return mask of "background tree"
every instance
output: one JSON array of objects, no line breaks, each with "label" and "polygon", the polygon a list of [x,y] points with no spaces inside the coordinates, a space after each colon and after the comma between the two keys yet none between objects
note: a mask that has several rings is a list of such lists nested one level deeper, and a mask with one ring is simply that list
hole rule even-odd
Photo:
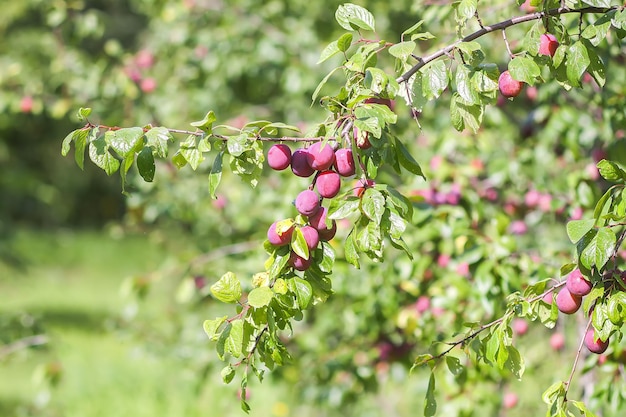
[{"label": "background tree", "polygon": [[[113,62],[110,72],[93,72],[100,82],[82,76],[77,100],[97,109],[95,117],[81,111],[88,124],[66,138],[65,146],[90,143],[92,160],[110,173],[136,162],[145,183],[132,171],[122,177],[129,195],[126,220],[129,227],[151,223],[161,230],[177,229],[192,238],[194,249],[180,264],[180,297],[202,309],[213,298],[241,305],[235,312],[221,309],[204,327],[229,364],[221,374],[229,382],[240,367],[244,392],[248,374],[286,363],[269,374],[292,382],[303,397],[347,407],[387,377],[405,377],[409,364],[430,364],[431,375],[416,367],[417,378],[424,377],[425,415],[436,411],[435,386],[446,395],[445,411],[469,414],[513,405],[511,394],[495,401],[488,393],[529,369],[542,369],[532,351],[544,352],[549,341],[545,333],[527,351],[516,348],[524,327],[515,315],[554,328],[560,304],[541,301],[577,267],[595,288],[579,303],[586,314],[595,305],[592,322],[602,340],[613,340],[602,368],[574,342],[567,366],[543,396],[553,416],[584,405],[567,399],[585,398],[590,408],[608,415],[623,401],[611,378],[571,390],[570,366],[583,358],[592,376],[608,368],[613,375],[620,375],[622,307],[621,260],[622,224],[621,184],[626,176],[617,163],[597,162],[607,156],[620,162],[623,130],[622,6],[601,2],[538,2],[536,12],[527,5],[464,1],[452,5],[363,3],[372,13],[348,3],[338,9],[306,4],[288,6],[276,1],[260,6],[239,2],[212,14],[213,2],[137,3],[135,13],[153,16],[146,28],[145,40],[132,57],[115,36],[99,46]],[[289,203],[313,182],[287,173],[272,173],[263,163],[271,142],[285,135],[308,138],[303,145],[331,140],[354,152],[358,178],[369,184],[358,197],[351,194],[360,184],[343,181],[341,194],[322,203],[338,224],[336,237],[315,252],[302,231],[311,218],[300,217]],[[265,246],[271,261],[259,250],[272,222],[292,218],[274,228],[293,232],[289,248]],[[302,258],[314,257],[313,268],[295,274],[289,266],[290,250]],[[248,117],[298,123],[302,136],[287,125],[249,121]],[[289,19],[303,12],[315,24],[303,25]],[[581,316],[580,342],[590,326]],[[89,96],[84,83],[103,92]],[[190,113],[197,122],[184,134]],[[329,75],[319,87],[319,68]],[[169,162],[160,161],[170,141]],[[216,127],[225,119],[232,128]],[[199,361],[210,370],[214,362]],[[242,186],[239,177],[256,187]],[[137,123],[139,128],[116,129]],[[367,139],[372,147],[358,146]]]}]

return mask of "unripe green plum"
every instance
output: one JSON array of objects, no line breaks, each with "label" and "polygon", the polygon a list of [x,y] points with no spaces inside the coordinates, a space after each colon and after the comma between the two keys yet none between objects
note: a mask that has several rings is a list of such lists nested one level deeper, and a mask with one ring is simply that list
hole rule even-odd
[{"label": "unripe green plum", "polygon": [[565,314],[574,314],[580,308],[582,301],[582,297],[578,295],[571,294],[569,290],[565,287],[558,292],[556,299],[556,303],[559,310],[560,311]]},{"label": "unripe green plum", "polygon": [[291,169],[293,173],[297,176],[302,177],[309,177],[316,171],[308,164],[308,149],[301,148],[293,152],[291,159]]},{"label": "unripe green plum", "polygon": [[277,170],[283,170],[290,166],[292,153],[290,148],[284,144],[275,144],[269,149],[267,157],[268,164],[272,169]]},{"label": "unripe green plum", "polygon": [[580,296],[584,296],[590,293],[592,288],[592,284],[584,277],[579,269],[576,269],[568,275],[566,282],[566,286],[571,294]]},{"label": "unripe green plum", "polygon": [[267,237],[271,244],[277,246],[284,246],[290,243],[293,234],[294,226],[292,222],[286,223],[283,221],[275,221],[269,228],[267,233]]},{"label": "unripe green plum", "polygon": [[329,144],[325,144],[322,148],[322,142],[317,142],[308,148],[307,160],[311,168],[317,170],[322,171],[326,170],[331,167],[335,160],[335,152]]},{"label": "unripe green plum", "polygon": [[603,341],[600,339],[595,337],[595,332],[593,328],[589,328],[585,335],[584,343],[588,350],[593,353],[600,354],[604,353],[607,349],[609,345],[609,340]]},{"label": "unripe green plum", "polygon": [[332,198],[336,196],[340,191],[341,181],[339,174],[331,170],[321,172],[316,181],[316,187],[320,195],[325,198]]},{"label": "unripe green plum", "polygon": [[545,33],[540,36],[540,45],[538,53],[541,55],[544,55],[553,57],[559,45],[558,41],[554,35],[549,33]]},{"label": "unripe green plum", "polygon": [[313,191],[309,190],[305,190],[300,193],[297,197],[295,201],[295,206],[299,213],[305,216],[310,216],[314,214],[318,211],[320,207],[320,203],[318,195]]},{"label": "unripe green plum", "polygon": [[[305,226],[300,229],[304,237],[308,247],[311,252],[316,249],[319,243],[319,233],[314,227],[310,226]],[[322,210],[318,210],[318,212],[320,211]]]},{"label": "unripe green plum", "polygon": [[355,163],[352,150],[348,148],[340,148],[335,153],[335,167],[338,174],[344,177],[349,177],[355,174],[356,170],[355,167]]},{"label": "unripe green plum", "polygon": [[508,70],[501,73],[498,82],[499,89],[502,95],[508,98],[515,97],[519,95],[523,87],[523,83],[512,78]]}]

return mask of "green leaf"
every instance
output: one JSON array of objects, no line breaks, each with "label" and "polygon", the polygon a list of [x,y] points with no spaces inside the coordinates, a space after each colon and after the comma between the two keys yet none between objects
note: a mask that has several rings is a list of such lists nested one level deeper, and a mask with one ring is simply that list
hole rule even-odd
[{"label": "green leaf", "polygon": [[296,227],[294,230],[292,235],[291,248],[297,255],[305,259],[309,259],[309,249],[307,245],[306,240],[300,228]]},{"label": "green leaf", "polygon": [[459,131],[463,131],[466,127],[471,129],[476,134],[481,125],[484,112],[484,105],[468,105],[460,95],[456,91],[453,95],[450,106],[451,121],[454,127]]},{"label": "green leaf", "polygon": [[197,137],[194,135],[189,135],[185,141],[180,144],[180,153],[188,163],[189,163],[193,170],[196,170],[204,159],[203,155],[197,147],[196,143]]},{"label": "green leaf", "polygon": [[478,71],[475,71],[471,79],[471,85],[475,91],[485,94],[486,93],[495,92],[498,88],[498,80],[499,72],[497,66],[494,64],[482,64],[478,67]]},{"label": "green leaf", "polygon": [[404,41],[391,46],[389,49],[389,53],[393,56],[400,59],[405,60],[412,54],[416,47],[416,43],[412,41]]},{"label": "green leaf", "polygon": [[506,348],[508,352],[508,357],[506,361],[505,365],[510,372],[520,381],[525,369],[525,365],[524,360],[521,356],[518,350],[511,346],[507,346]]},{"label": "green leaf", "polygon": [[616,237],[612,230],[605,228],[601,228],[597,230],[592,230],[585,235],[583,237],[578,243],[577,245],[581,263],[588,269],[591,269],[594,265],[597,269],[601,269],[608,261],[613,253],[616,242]]},{"label": "green leaf", "polygon": [[436,399],[434,394],[435,392],[435,379],[434,372],[431,372],[428,386],[425,398],[424,411],[424,417],[431,417],[435,415],[437,410],[437,404]]},{"label": "green leaf", "polygon": [[592,229],[595,223],[595,219],[591,219],[587,220],[574,220],[567,223],[567,234],[571,242],[575,244],[588,232]]},{"label": "green leaf", "polygon": [[323,78],[317,86],[312,95],[312,104],[315,103],[320,92],[323,87],[327,82],[332,75],[338,70],[342,68],[343,67],[335,67]]},{"label": "green leaf", "polygon": [[477,4],[478,0],[461,0],[454,3],[456,10],[456,16],[458,22],[462,23],[474,17],[477,9]]},{"label": "green leaf", "polygon": [[70,132],[64,139],[62,143],[62,147],[61,152],[62,156],[67,156],[71,148],[71,142],[74,141],[77,130]]},{"label": "green leaf", "polygon": [[264,286],[255,288],[248,294],[248,304],[255,308],[260,308],[269,305],[274,295],[274,294],[271,288]]},{"label": "green leaf", "polygon": [[371,132],[376,138],[380,138],[382,133],[382,128],[379,121],[376,118],[370,117],[368,118],[362,118],[354,120],[354,126],[361,131]]},{"label": "green leaf", "polygon": [[438,98],[448,85],[449,78],[448,77],[448,71],[445,64],[442,60],[435,60],[428,64],[420,70],[422,74],[422,84],[423,94],[428,100],[432,100]]},{"label": "green leaf", "polygon": [[209,135],[212,131],[212,126],[215,121],[216,121],[216,117],[213,111],[209,111],[202,120],[190,123],[190,125],[199,129],[203,131]]},{"label": "green leaf", "polygon": [[91,114],[92,110],[91,108],[82,108],[82,107],[78,110],[77,115],[78,119],[81,121],[83,121],[87,119],[90,114]]},{"label": "green leaf", "polygon": [[462,98],[469,104],[475,104],[479,102],[479,98],[477,92],[473,87],[471,81],[471,77],[473,72],[471,67],[467,65],[458,65],[455,80],[457,91]]},{"label": "green leaf", "polygon": [[417,175],[425,179],[426,179],[420,166],[407,149],[404,145],[401,140],[396,139],[394,142],[398,159],[398,160],[403,167],[412,174]]},{"label": "green leaf", "polygon": [[602,269],[611,257],[615,249],[616,241],[616,236],[614,232],[609,228],[600,228],[596,236],[595,251],[595,265],[597,269]]},{"label": "green leaf", "polygon": [[151,146],[154,150],[155,155],[159,157],[163,158],[167,157],[168,153],[168,143],[174,139],[168,129],[164,127],[155,127],[150,129],[145,133],[146,141],[146,146]]},{"label": "green leaf", "polygon": [[382,70],[375,67],[371,67],[366,70],[365,84],[373,93],[380,94],[384,92],[389,81],[389,78],[386,73]]},{"label": "green leaf", "polygon": [[412,26],[404,31],[403,33],[402,31],[402,37],[404,37],[406,35],[411,34],[413,33],[423,25],[424,21],[425,20],[420,20]]},{"label": "green leaf", "polygon": [[558,381],[553,384],[547,389],[546,389],[542,395],[542,398],[545,403],[549,405],[554,403],[558,399],[564,397],[565,393],[565,383],[562,381]]},{"label": "green leaf", "polygon": [[585,417],[596,417],[596,414],[595,414],[588,409],[584,402],[578,401],[568,400],[568,402],[578,409],[583,415]]},{"label": "green leaf", "polygon": [[613,194],[615,186],[608,189],[598,201],[594,209],[594,219],[596,219],[596,223],[601,225],[603,216],[609,211],[611,206],[613,203]]},{"label": "green leaf", "polygon": [[333,220],[343,219],[352,215],[359,212],[360,200],[356,198],[344,199],[346,200],[332,199],[329,207],[328,212],[327,218]]},{"label": "green leaf", "polygon": [[339,51],[343,52],[347,51],[350,47],[353,39],[353,35],[350,33],[344,33],[337,41],[337,47]]},{"label": "green leaf", "polygon": [[607,8],[610,7],[610,0],[582,0],[582,2],[591,6],[596,7],[603,7]]},{"label": "green leaf", "polygon": [[446,358],[446,364],[449,370],[452,374],[452,375],[457,376],[461,374],[463,372],[464,368],[459,359],[456,357],[450,356],[448,355],[444,358]]},{"label": "green leaf", "polygon": [[79,166],[81,170],[84,169],[84,160],[86,147],[88,142],[88,137],[90,141],[96,138],[98,133],[98,128],[94,128],[88,131],[86,130],[81,130],[77,132],[74,136],[75,154],[75,163]]},{"label": "green leaf", "polygon": [[105,135],[105,139],[110,146],[120,157],[125,158],[132,154],[134,154],[135,150],[142,141],[144,133],[142,128],[138,127],[131,128],[125,128],[113,131],[107,131]]},{"label": "green leaf", "polygon": [[359,257],[355,242],[355,229],[353,228],[347,237],[345,242],[344,249],[344,254],[347,262],[354,266],[358,269],[360,268]]},{"label": "green leaf", "polygon": [[587,68],[587,72],[590,74],[600,87],[604,87],[606,80],[606,71],[604,63],[593,48],[589,48],[587,49],[590,61],[589,67]]},{"label": "green leaf", "polygon": [[588,25],[582,32],[581,36],[586,39],[594,46],[598,46],[606,37],[610,29],[611,25],[611,17],[614,16],[615,12],[611,12],[601,16],[592,25]]},{"label": "green leaf", "polygon": [[626,181],[626,173],[617,163],[603,159],[597,163],[600,175],[604,178],[609,181],[616,182],[622,182]]},{"label": "green leaf", "polygon": [[203,327],[205,332],[210,340],[216,341],[219,336],[219,329],[227,320],[228,316],[224,316],[211,320],[205,320]]},{"label": "green leaf", "polygon": [[222,379],[224,383],[229,384],[233,379],[236,373],[234,368],[230,364],[228,365],[222,369],[221,374]]},{"label": "green leaf", "polygon": [[75,130],[68,134],[63,140],[61,152],[62,156],[67,156],[70,150],[70,146],[71,142],[74,142],[75,148],[75,160],[78,166],[82,169],[84,169],[84,155],[89,136],[92,140],[96,138],[98,133],[98,128],[97,128]]},{"label": "green leaf", "polygon": [[137,167],[140,174],[144,181],[148,182],[152,182],[154,178],[155,170],[155,165],[153,153],[152,148],[146,145],[137,156]]},{"label": "green leaf", "polygon": [[330,43],[323,49],[317,62],[317,64],[323,63],[324,62],[335,55],[341,52],[338,45],[338,40],[335,40]]},{"label": "green leaf", "polygon": [[295,296],[297,305],[300,310],[305,310],[309,306],[312,299],[313,291],[311,284],[307,281],[303,279],[298,277],[294,277],[288,281],[288,286],[290,290]]},{"label": "green leaf", "polygon": [[273,134],[277,134],[277,129],[283,129],[292,131],[296,132],[300,132],[300,129],[296,126],[290,125],[280,122],[273,122],[264,126],[262,130],[263,130],[267,131],[272,130],[276,133],[270,133]]},{"label": "green leaf", "polygon": [[335,17],[340,26],[347,30],[353,30],[362,29],[370,31],[375,31],[375,23],[374,16],[366,9],[360,6],[350,3],[346,3],[339,6],[335,14]]},{"label": "green leaf", "polygon": [[385,198],[381,192],[373,188],[367,188],[364,192],[361,201],[361,207],[364,214],[371,220],[379,224],[381,223],[382,216],[385,210]]},{"label": "green leaf", "polygon": [[230,353],[233,357],[237,358],[243,355],[243,323],[244,323],[242,319],[238,319],[234,320],[230,323],[231,327],[227,339],[225,340],[225,344],[224,348],[226,352]]},{"label": "green leaf", "polygon": [[530,85],[534,85],[537,78],[541,75],[541,71],[539,67],[536,62],[532,59],[528,57],[522,56],[518,56],[509,62],[508,69],[511,75],[515,80],[522,81]]},{"label": "green leaf", "polygon": [[218,153],[213,163],[211,171],[208,178],[209,186],[209,190],[211,198],[216,199],[217,197],[215,193],[219,184],[221,180],[222,174],[222,160],[224,153],[223,151]]},{"label": "green leaf", "polygon": [[566,70],[567,78],[572,86],[580,86],[580,80],[587,68],[591,62],[589,56],[586,46],[580,40],[569,46],[567,57],[567,63]]},{"label": "green leaf", "polygon": [[233,272],[227,272],[214,284],[209,288],[214,297],[219,300],[226,303],[235,303],[240,299],[242,292],[240,283]]},{"label": "green leaf", "polygon": [[364,119],[373,118],[377,119],[380,126],[382,127],[388,124],[395,124],[397,121],[397,115],[387,106],[383,104],[370,103],[366,103],[357,107],[355,110],[355,116],[359,119]]},{"label": "green leaf", "polygon": [[107,144],[104,136],[100,136],[100,137],[90,142],[89,147],[89,155],[91,160],[99,167],[105,171],[107,175],[111,175],[119,169],[120,163],[109,151],[109,145]]}]

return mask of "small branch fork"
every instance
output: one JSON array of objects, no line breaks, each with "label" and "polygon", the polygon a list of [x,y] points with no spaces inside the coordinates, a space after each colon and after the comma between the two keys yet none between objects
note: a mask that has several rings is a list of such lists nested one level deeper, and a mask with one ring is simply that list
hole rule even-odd
[{"label": "small branch fork", "polygon": [[492,32],[505,29],[512,26],[523,23],[544,18],[548,16],[555,16],[572,13],[578,13],[582,14],[593,13],[606,13],[612,10],[617,10],[625,6],[615,6],[610,8],[593,7],[589,7],[578,9],[563,7],[529,14],[522,16],[512,18],[492,25],[484,26],[481,25],[481,29],[427,56],[420,59],[418,63],[395,80],[399,83],[403,83],[408,81],[413,75],[430,62],[450,53],[461,43],[472,41]]},{"label": "small branch fork", "polygon": [[[487,324],[481,326],[476,330],[468,335],[457,341],[447,343],[450,347],[438,355],[433,356],[422,362],[419,364],[422,365],[440,359],[449,353],[455,348],[466,343],[479,335],[479,334],[488,329],[503,322],[506,317],[506,313],[505,315]],[[565,285],[567,281],[561,281],[541,294],[526,300],[531,303],[542,299],[546,295],[552,293],[557,289]]]}]

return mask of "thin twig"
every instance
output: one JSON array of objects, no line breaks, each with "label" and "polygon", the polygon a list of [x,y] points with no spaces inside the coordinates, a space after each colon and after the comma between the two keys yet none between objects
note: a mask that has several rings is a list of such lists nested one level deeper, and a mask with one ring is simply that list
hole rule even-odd
[{"label": "thin twig", "polygon": [[502,36],[508,52],[511,59],[515,58],[514,57],[514,55],[511,50],[510,45],[507,39],[505,29],[503,29],[502,32]]},{"label": "thin twig", "polygon": [[0,348],[0,360],[7,356],[20,350],[35,346],[43,345],[49,343],[49,339],[46,335],[40,334],[23,338],[11,343],[5,345]]},{"label": "thin twig", "polygon": [[516,17],[487,26],[485,26],[479,30],[423,58],[415,65],[395,80],[399,83],[407,82],[414,74],[430,62],[450,53],[462,42],[469,42],[479,38],[491,32],[504,29],[519,24],[535,20],[541,19],[547,16],[555,16],[572,13],[606,13],[613,10],[618,10],[621,6],[614,6],[609,8],[593,7],[588,7],[580,9],[573,9],[565,7],[543,11]]},{"label": "thin twig", "polygon": [[[426,360],[422,364],[435,360],[442,358],[458,346],[466,343],[470,340],[474,338],[484,331],[496,325],[501,323],[505,319],[507,314],[487,324],[482,326],[473,332],[459,340],[454,342],[447,342],[446,344],[450,346],[450,347],[441,353]],[[526,300],[531,303],[539,300],[543,298],[546,294],[550,293],[566,284],[566,281],[562,281],[552,287],[541,294]]]},{"label": "thin twig", "polygon": [[588,332],[590,325],[591,327],[592,318],[590,317],[582,337],[580,341],[576,356],[567,382],[565,384],[565,390],[564,397],[567,401],[567,395],[579,360],[581,355],[582,350],[586,336],[587,330]]},{"label": "thin twig", "polygon": [[[284,136],[280,137],[256,137],[255,140],[273,142],[317,142],[325,140],[326,138],[322,136],[316,137],[299,137]],[[171,133],[191,135],[200,137],[207,136],[205,132],[198,130],[194,131],[178,129],[166,128],[167,131]],[[97,125],[87,123],[83,129],[90,129],[94,128],[113,131],[119,130],[123,128],[117,126]],[[210,136],[219,139],[226,141],[230,138],[228,136],[217,134],[211,134]],[[144,132],[148,131],[152,128],[143,128]]]}]

